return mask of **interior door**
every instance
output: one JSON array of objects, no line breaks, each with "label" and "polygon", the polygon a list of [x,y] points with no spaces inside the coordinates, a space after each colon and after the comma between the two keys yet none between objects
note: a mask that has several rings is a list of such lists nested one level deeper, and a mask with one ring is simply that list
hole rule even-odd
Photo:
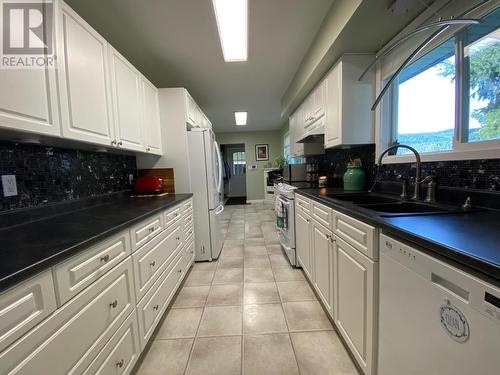
[{"label": "interior door", "polygon": [[230,170],[230,177],[228,181],[228,190],[227,195],[230,197],[246,197],[246,159],[245,148],[244,144],[240,144],[236,145],[226,145],[226,160],[229,166]]}]

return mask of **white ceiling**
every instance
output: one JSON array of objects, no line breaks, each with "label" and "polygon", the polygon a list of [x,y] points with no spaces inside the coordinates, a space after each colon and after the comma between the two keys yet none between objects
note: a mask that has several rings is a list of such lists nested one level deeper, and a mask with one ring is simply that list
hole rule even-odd
[{"label": "white ceiling", "polygon": [[[280,100],[317,32],[321,22],[334,0],[249,0],[249,60],[243,63],[224,63],[211,0],[69,0],[65,0],[158,87],[186,87],[212,122],[215,130],[220,132],[268,130],[278,129],[287,121],[281,117]],[[235,127],[233,111],[248,110],[248,125],[244,127]]]}]

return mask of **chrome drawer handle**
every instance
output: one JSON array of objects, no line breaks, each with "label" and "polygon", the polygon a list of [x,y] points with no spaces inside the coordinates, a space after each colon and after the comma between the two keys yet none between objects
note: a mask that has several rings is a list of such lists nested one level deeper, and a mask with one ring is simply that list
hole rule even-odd
[{"label": "chrome drawer handle", "polygon": [[155,311],[159,310],[159,305],[155,305],[154,307],[153,305],[153,310],[157,310]]},{"label": "chrome drawer handle", "polygon": [[100,258],[101,262],[108,262],[110,258],[111,257],[107,254],[108,255],[103,256]]},{"label": "chrome drawer handle", "polygon": [[150,264],[151,267],[155,267],[156,263],[155,261],[152,261]]},{"label": "chrome drawer handle", "polygon": [[122,359],[116,363],[116,366],[120,368],[122,368],[124,364],[124,360]]},{"label": "chrome drawer handle", "polygon": [[115,299],[113,302],[109,304],[110,307],[115,308],[117,307],[118,303],[117,299],[116,301]]}]

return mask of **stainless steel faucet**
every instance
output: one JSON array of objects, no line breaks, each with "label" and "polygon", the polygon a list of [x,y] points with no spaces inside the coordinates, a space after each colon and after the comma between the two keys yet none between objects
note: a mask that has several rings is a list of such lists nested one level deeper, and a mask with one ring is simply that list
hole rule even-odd
[{"label": "stainless steel faucet", "polygon": [[[399,148],[405,148],[413,152],[415,156],[416,160],[416,173],[414,193],[412,199],[416,200],[420,200],[420,188],[421,180],[420,182],[421,172],[421,160],[420,155],[417,150],[410,146],[401,144],[391,146],[381,153],[377,164],[379,169],[380,168],[383,157],[391,150]],[[373,190],[373,186],[371,190],[369,191]],[[378,169],[377,172],[378,175]]]}]

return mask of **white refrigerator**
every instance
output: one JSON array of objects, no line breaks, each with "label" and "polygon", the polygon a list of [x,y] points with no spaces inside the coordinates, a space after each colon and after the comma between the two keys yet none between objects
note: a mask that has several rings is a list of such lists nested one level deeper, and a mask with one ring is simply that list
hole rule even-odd
[{"label": "white refrigerator", "polygon": [[190,169],[191,189],[194,195],[193,200],[196,256],[195,261],[210,261],[218,258],[222,249],[223,239],[221,227],[221,215],[224,210],[222,198],[223,191],[222,160],[219,148],[215,139],[215,135],[211,129],[196,128],[188,132],[189,161]]}]

